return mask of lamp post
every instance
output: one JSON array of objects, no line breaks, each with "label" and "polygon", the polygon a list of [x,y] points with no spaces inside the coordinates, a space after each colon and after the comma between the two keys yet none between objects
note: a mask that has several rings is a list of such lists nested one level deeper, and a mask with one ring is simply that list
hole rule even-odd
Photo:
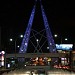
[{"label": "lamp post", "polygon": [[[16,41],[17,43],[17,39],[13,40],[12,38],[9,39],[11,42],[14,41],[15,49],[15,55],[16,53],[16,47],[20,48],[19,47],[18,45],[17,47]],[[23,38],[23,35],[20,35],[20,38]]]},{"label": "lamp post", "polygon": [[[63,43],[62,40],[63,40],[62,37],[60,37],[61,41],[61,45]],[[56,38],[59,36],[56,34],[53,36]],[[69,38],[64,38],[65,41],[69,40],[67,39]],[[60,56],[59,61],[62,61]],[[69,59],[67,58],[66,56],[67,60]],[[59,62],[58,64],[60,64]]]},{"label": "lamp post", "polygon": [[[53,36],[56,38],[59,36],[56,34]],[[63,42],[62,41],[62,36],[60,41],[62,45]],[[69,40],[67,39],[69,38],[64,38],[65,41]]]},{"label": "lamp post", "polygon": [[[40,40],[36,39],[37,45],[36,47],[38,47],[38,41]],[[39,54],[38,48],[37,51]]]},{"label": "lamp post", "polygon": [[15,55],[16,53],[16,39],[15,41]]},{"label": "lamp post", "polygon": [[[53,36],[56,38],[59,36],[56,34]],[[62,36],[60,41],[61,43],[62,45]]]}]

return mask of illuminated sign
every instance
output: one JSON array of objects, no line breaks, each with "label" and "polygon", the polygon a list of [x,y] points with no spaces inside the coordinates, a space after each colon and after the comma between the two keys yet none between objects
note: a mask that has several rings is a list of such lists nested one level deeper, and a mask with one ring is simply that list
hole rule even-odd
[{"label": "illuminated sign", "polygon": [[56,49],[61,50],[72,50],[73,48],[73,44],[56,44]]}]

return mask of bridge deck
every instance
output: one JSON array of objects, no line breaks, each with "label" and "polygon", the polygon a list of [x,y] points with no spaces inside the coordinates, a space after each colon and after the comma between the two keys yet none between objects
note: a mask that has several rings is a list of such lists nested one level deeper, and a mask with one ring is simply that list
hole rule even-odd
[{"label": "bridge deck", "polygon": [[37,57],[64,57],[69,53],[37,53],[39,54],[35,53],[27,53],[23,54],[6,54],[6,58],[15,57],[22,57],[26,58]]}]

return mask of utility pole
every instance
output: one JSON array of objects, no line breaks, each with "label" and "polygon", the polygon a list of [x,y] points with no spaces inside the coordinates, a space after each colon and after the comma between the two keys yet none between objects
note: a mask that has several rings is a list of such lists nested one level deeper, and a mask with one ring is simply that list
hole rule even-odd
[{"label": "utility pole", "polygon": [[15,59],[16,57],[16,39],[15,41]]},{"label": "utility pole", "polygon": [[62,36],[61,38],[61,45],[62,43]]},{"label": "utility pole", "polygon": [[6,68],[6,47],[5,49],[4,60],[5,70]]}]

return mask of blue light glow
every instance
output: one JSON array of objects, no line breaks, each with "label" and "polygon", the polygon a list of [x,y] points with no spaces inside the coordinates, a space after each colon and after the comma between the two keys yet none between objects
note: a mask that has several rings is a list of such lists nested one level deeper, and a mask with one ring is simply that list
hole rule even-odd
[{"label": "blue light glow", "polygon": [[[24,37],[21,45],[19,53],[26,53],[27,49],[30,36],[30,34],[31,30],[34,17],[35,11],[35,5],[34,7],[31,14],[28,24]],[[41,5],[41,9],[44,22],[44,25],[46,30],[47,40],[48,38],[49,51],[54,53],[55,51],[56,53],[56,47],[52,36],[51,31],[49,27],[49,26],[46,15],[45,14],[42,4]],[[36,1],[38,0],[34,0]],[[41,0],[40,1],[41,3]]]},{"label": "blue light glow", "polygon": [[46,31],[47,38],[48,40],[49,50],[51,53],[54,52],[52,53],[56,52],[56,49],[54,41],[52,36],[51,31],[49,27],[49,26],[46,15],[45,14],[42,4],[41,5],[41,9],[44,22],[44,24]]},{"label": "blue light glow", "polygon": [[19,53],[26,53],[28,45],[30,34],[33,21],[35,12],[35,5],[34,7],[31,14],[28,24],[28,26],[25,33],[22,43],[20,49]]}]

